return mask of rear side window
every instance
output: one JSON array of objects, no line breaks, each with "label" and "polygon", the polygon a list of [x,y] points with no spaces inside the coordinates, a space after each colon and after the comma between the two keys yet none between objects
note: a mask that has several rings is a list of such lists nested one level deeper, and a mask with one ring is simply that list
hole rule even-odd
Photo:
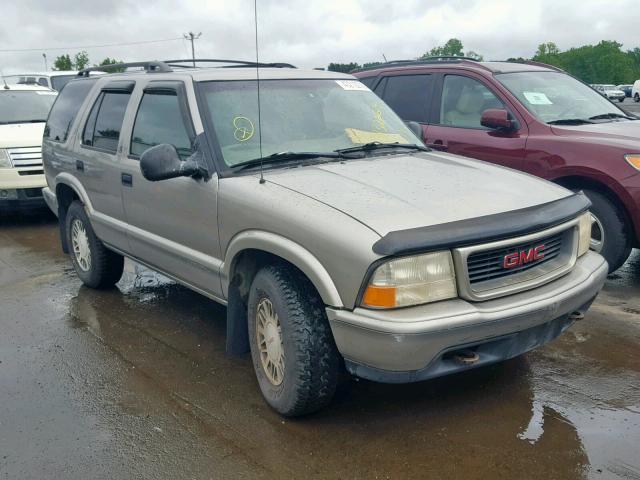
[{"label": "rear side window", "polygon": [[406,121],[413,121],[425,123],[428,121],[427,110],[428,99],[432,94],[431,79],[431,75],[405,75],[397,76],[387,77],[387,82],[384,88],[383,99],[398,115],[402,119]]},{"label": "rear side window", "polygon": [[164,92],[160,93],[144,93],[140,104],[133,129],[130,150],[131,155],[139,156],[150,147],[160,144],[170,144],[176,147],[179,155],[183,160],[191,155],[191,139],[181,111],[178,96],[174,93]]},{"label": "rear side window", "polygon": [[[116,152],[124,116],[128,102],[130,98],[130,93],[126,92],[102,92],[94,104],[91,111],[84,128],[82,140],[83,145],[89,146],[112,153]],[[68,85],[63,91],[67,91]]]},{"label": "rear side window", "polygon": [[80,107],[84,101],[96,80],[80,80],[78,81],[70,82],[64,90],[58,95],[57,99],[52,108],[44,132],[44,138],[58,142],[64,142],[67,140],[71,127]]}]

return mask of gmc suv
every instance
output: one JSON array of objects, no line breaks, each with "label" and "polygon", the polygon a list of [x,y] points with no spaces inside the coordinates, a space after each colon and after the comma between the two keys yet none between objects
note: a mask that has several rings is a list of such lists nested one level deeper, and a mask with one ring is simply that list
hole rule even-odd
[{"label": "gmc suv", "polygon": [[554,339],[587,309],[606,279],[607,263],[599,254],[589,251],[590,217],[586,196],[518,172],[453,155],[429,151],[412,132],[377,96],[351,75],[293,69],[285,64],[236,64],[236,68],[180,68],[180,60],[136,63],[146,71],[74,79],[64,87],[50,114],[44,134],[43,151],[48,187],[43,190],[49,206],[58,215],[63,249],[69,253],[78,276],[88,287],[112,287],[121,277],[125,255],[227,306],[227,350],[235,354],[250,350],[259,385],[268,403],[283,415],[299,415],[315,410],[330,402],[343,364],[351,374],[381,382],[411,382],[448,374],[513,357]]},{"label": "gmc suv", "polygon": [[640,240],[640,121],[605,98],[588,86],[557,68],[542,64],[499,62],[480,62],[470,59],[446,57],[422,61],[398,61],[354,73],[360,80],[371,88],[404,120],[419,122],[422,126],[422,139],[432,148],[492,162],[540,176],[575,191],[582,190],[592,202],[593,225],[591,247],[606,258],[612,271],[620,267]]}]

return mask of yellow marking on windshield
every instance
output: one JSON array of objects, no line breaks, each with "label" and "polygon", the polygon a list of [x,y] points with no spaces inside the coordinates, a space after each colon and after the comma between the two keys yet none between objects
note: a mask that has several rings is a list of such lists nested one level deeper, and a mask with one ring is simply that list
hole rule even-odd
[{"label": "yellow marking on windshield", "polygon": [[400,134],[392,133],[368,131],[351,128],[346,128],[345,131],[348,136],[354,144],[364,144],[373,142],[388,143],[392,143],[396,142],[401,143],[409,143],[407,139]]},{"label": "yellow marking on windshield", "polygon": [[243,142],[247,141],[253,137],[255,130],[253,123],[250,119],[244,116],[237,116],[233,118],[234,134],[234,138],[239,142]]},{"label": "yellow marking on windshield", "polygon": [[381,132],[386,132],[387,130],[386,125],[380,106],[377,104],[372,105],[374,120],[374,129]]}]

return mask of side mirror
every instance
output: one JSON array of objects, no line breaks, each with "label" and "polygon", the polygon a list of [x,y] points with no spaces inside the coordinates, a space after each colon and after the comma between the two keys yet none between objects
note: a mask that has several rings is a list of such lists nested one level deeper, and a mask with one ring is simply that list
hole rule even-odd
[{"label": "side mirror", "polygon": [[161,144],[145,150],[140,158],[140,166],[141,172],[145,179],[152,181],[159,181],[183,176],[194,177],[201,175],[201,170],[197,163],[191,160],[182,161],[179,156],[175,146],[168,144]]},{"label": "side mirror", "polygon": [[515,130],[516,123],[510,119],[508,111],[503,109],[487,109],[482,113],[481,120],[481,125],[488,128],[493,129],[507,131]]},{"label": "side mirror", "polygon": [[412,121],[406,121],[405,123],[410,130],[422,141],[423,141],[423,132],[422,127],[418,122]]}]

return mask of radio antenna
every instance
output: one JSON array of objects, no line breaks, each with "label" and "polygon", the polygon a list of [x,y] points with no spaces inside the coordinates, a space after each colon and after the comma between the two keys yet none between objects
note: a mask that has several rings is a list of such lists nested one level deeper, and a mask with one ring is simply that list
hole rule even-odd
[{"label": "radio antenna", "polygon": [[258,114],[258,138],[259,142],[260,164],[260,185],[265,183],[263,172],[263,156],[262,147],[261,124],[261,112],[260,89],[259,62],[258,33],[257,0],[254,0],[254,11],[255,33],[256,68]]}]

